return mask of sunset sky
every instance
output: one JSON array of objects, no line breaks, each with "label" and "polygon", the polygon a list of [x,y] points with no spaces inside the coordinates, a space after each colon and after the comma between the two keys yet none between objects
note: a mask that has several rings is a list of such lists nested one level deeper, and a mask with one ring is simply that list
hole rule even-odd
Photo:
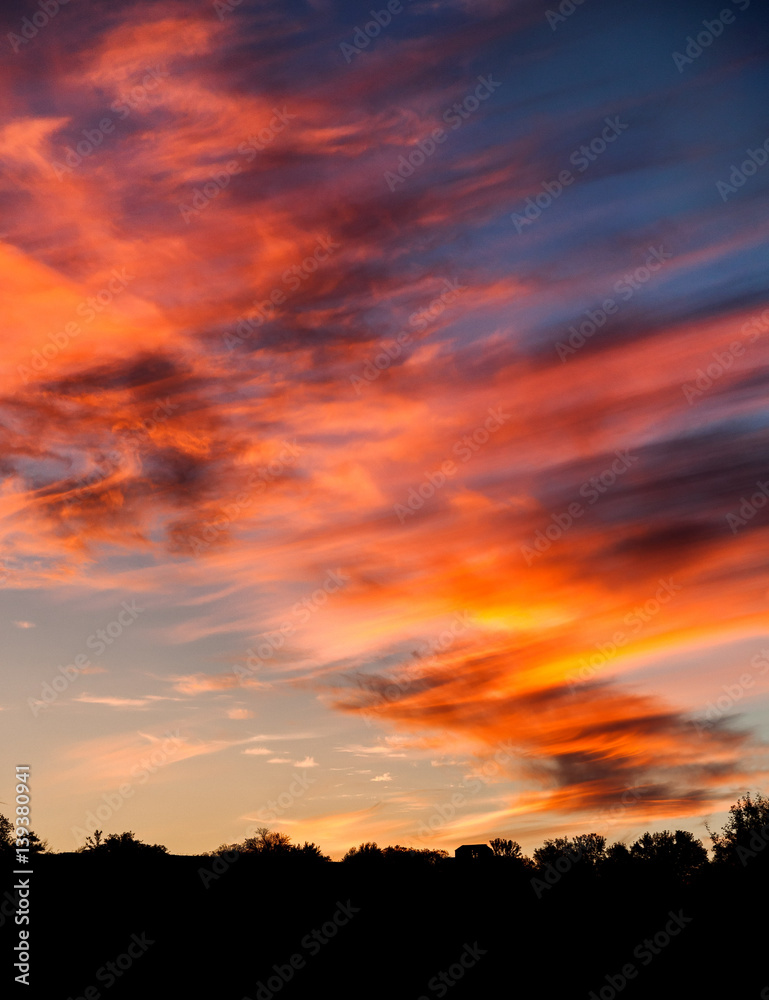
[{"label": "sunset sky", "polygon": [[762,4],[608,0],[548,6],[538,0],[405,0],[388,5],[321,0],[69,2],[56,11],[26,0],[3,7],[0,103],[0,258],[3,278],[2,441],[2,802],[11,802],[14,764],[31,764],[33,828],[57,851],[81,846],[91,813],[105,832],[129,830],[178,854],[209,850],[265,826],[317,843],[335,858],[360,841],[446,848],[510,836],[530,851],[546,837],[592,831],[631,841],[647,829],[687,828],[703,839],[745,790],[766,790],[769,767],[769,412],[766,407],[769,358],[769,70]]}]

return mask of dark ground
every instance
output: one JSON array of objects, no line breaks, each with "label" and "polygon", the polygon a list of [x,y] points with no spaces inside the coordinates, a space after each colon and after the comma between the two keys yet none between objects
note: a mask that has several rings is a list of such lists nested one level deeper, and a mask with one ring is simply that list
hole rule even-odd
[{"label": "dark ground", "polygon": [[[299,864],[241,856],[205,887],[200,868],[210,873],[215,859],[172,856],[136,861],[78,854],[37,857],[30,886],[30,987],[14,983],[13,952],[20,928],[5,914],[0,931],[3,994],[56,1000],[182,997],[186,1000],[284,1000],[324,998],[366,1000],[528,998],[533,1000],[611,998],[760,1000],[769,980],[767,953],[766,871],[710,869],[697,885],[685,886],[660,874],[629,872],[599,878],[575,867],[538,898],[529,880],[502,861],[464,868],[457,862],[423,870],[368,869],[340,863]],[[663,942],[672,913],[679,915],[676,935]],[[119,959],[125,970],[108,968],[131,946],[136,957]],[[12,890],[14,876],[4,874],[1,895]],[[656,956],[642,943],[651,938]],[[312,939],[316,928],[324,940]]]}]

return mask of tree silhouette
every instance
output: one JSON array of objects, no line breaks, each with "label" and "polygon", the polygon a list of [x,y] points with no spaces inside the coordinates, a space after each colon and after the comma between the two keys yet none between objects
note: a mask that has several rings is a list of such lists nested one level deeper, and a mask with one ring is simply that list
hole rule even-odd
[{"label": "tree silhouette", "polygon": [[138,840],[133,831],[126,831],[120,834],[109,834],[106,839],[102,839],[102,831],[96,830],[93,835],[88,837],[84,845],[77,853],[94,853],[105,855],[128,857],[141,856],[160,856],[168,853],[168,849],[163,845],[156,844],[150,845]]},{"label": "tree silhouette", "polygon": [[365,863],[378,862],[383,860],[384,854],[383,850],[374,842],[361,843],[358,848],[354,847],[350,848],[342,858],[342,862]]},{"label": "tree silhouette", "polygon": [[389,864],[402,865],[406,864],[424,866],[432,865],[448,857],[448,852],[441,850],[432,850],[428,848],[419,849],[396,845],[385,847],[382,852],[384,861]]},{"label": "tree silhouette", "polygon": [[15,834],[14,827],[10,820],[2,814],[0,814],[0,852],[4,853],[10,853],[15,843]]},{"label": "tree silhouette", "polygon": [[447,851],[438,849],[405,847],[401,845],[389,845],[382,849],[374,842],[365,842],[356,847],[350,848],[342,858],[342,862],[363,865],[376,865],[385,864],[402,868],[408,865],[422,867],[430,867],[444,862],[449,856]]},{"label": "tree silhouette", "polygon": [[655,864],[659,869],[675,875],[680,878],[688,880],[708,862],[707,849],[689,831],[677,830],[673,833],[666,831],[652,833],[646,832],[631,847],[629,852],[632,860]]},{"label": "tree silhouette", "polygon": [[628,864],[631,860],[631,856],[630,851],[624,843],[616,842],[606,850],[606,861],[612,864]]},{"label": "tree silhouette", "polygon": [[82,852],[93,850],[98,850],[103,844],[103,831],[96,829],[92,835],[89,835],[86,839],[84,846],[78,850]]},{"label": "tree silhouette", "polygon": [[[12,821],[0,813],[0,856],[7,857],[12,857],[16,849],[16,843],[17,837],[16,828]],[[28,847],[30,856],[46,852],[49,848],[48,842],[39,838],[34,831],[30,830],[28,835],[20,839],[23,846]]]},{"label": "tree silhouette", "polygon": [[301,846],[292,844],[291,849],[292,854],[297,857],[312,861],[321,861],[326,862],[331,860],[329,856],[324,854],[319,846],[314,843],[309,843],[305,841]]},{"label": "tree silhouette", "polygon": [[271,831],[266,827],[257,828],[256,835],[245,839],[240,849],[244,854],[254,853],[263,855],[284,856],[291,851],[291,839],[289,835],[275,831]]},{"label": "tree silhouette", "polygon": [[46,839],[41,840],[33,830],[30,830],[28,835],[29,845],[29,851],[31,855],[35,855],[47,852],[49,849],[49,845]]},{"label": "tree silhouette", "polygon": [[730,815],[720,834],[710,834],[713,844],[714,861],[719,864],[739,865],[743,867],[753,860],[760,857],[763,864],[769,863],[769,852],[765,850],[769,842],[769,799],[759,793],[753,797],[748,793],[730,808]]},{"label": "tree silhouette", "polygon": [[233,853],[254,857],[286,858],[288,857],[316,861],[331,861],[330,857],[324,854],[319,846],[305,841],[302,846],[292,844],[289,835],[275,831],[271,831],[266,827],[257,828],[255,835],[247,838],[242,843],[224,844],[209,854],[220,856]]},{"label": "tree silhouette", "polygon": [[423,848],[421,849],[412,849],[412,853],[421,861],[426,864],[433,865],[438,865],[450,857],[446,850],[438,849]]},{"label": "tree silhouette", "polygon": [[488,842],[495,856],[503,858],[521,861],[525,860],[519,843],[511,839],[495,838]]},{"label": "tree silhouette", "polygon": [[239,853],[243,852],[243,844],[234,843],[228,844],[220,844],[216,849],[210,851],[204,852],[204,856],[212,857],[226,855],[224,854]]},{"label": "tree silhouette", "polygon": [[606,838],[598,833],[579,834],[572,838],[558,838],[545,840],[543,846],[535,850],[533,856],[535,864],[539,867],[543,868],[554,864],[565,855],[584,862],[586,866],[592,867],[606,859]]}]

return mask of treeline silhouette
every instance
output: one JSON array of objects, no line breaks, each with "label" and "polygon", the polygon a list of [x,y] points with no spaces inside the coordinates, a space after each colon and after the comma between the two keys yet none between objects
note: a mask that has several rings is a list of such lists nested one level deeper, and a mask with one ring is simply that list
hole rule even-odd
[{"label": "treeline silhouette", "polygon": [[734,804],[720,833],[710,833],[712,851],[686,830],[646,833],[630,844],[611,842],[598,833],[548,839],[527,858],[517,841],[500,837],[451,858],[445,850],[360,843],[334,864],[316,843],[294,844],[287,834],[262,828],[245,840],[195,856],[171,855],[163,845],[143,843],[132,831],[107,834],[96,829],[77,851],[57,854],[33,834],[29,865],[17,862],[11,822],[0,815],[0,852],[4,881],[0,911],[0,941],[9,969],[18,936],[13,870],[29,869],[30,986],[25,995],[78,1000],[159,995],[159,982],[187,997],[245,1000],[331,996],[421,1000],[529,995],[536,998],[723,997],[769,1000],[769,970],[760,959],[765,950],[765,904],[769,875],[769,798],[747,794]]}]

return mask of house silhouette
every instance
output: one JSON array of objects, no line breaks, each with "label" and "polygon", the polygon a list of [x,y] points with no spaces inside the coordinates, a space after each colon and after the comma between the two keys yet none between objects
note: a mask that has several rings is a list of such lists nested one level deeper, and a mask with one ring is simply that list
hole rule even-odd
[{"label": "house silhouette", "polygon": [[464,863],[473,863],[477,864],[489,861],[494,857],[492,849],[486,844],[471,844],[469,845],[462,845],[455,850],[455,859]]}]

